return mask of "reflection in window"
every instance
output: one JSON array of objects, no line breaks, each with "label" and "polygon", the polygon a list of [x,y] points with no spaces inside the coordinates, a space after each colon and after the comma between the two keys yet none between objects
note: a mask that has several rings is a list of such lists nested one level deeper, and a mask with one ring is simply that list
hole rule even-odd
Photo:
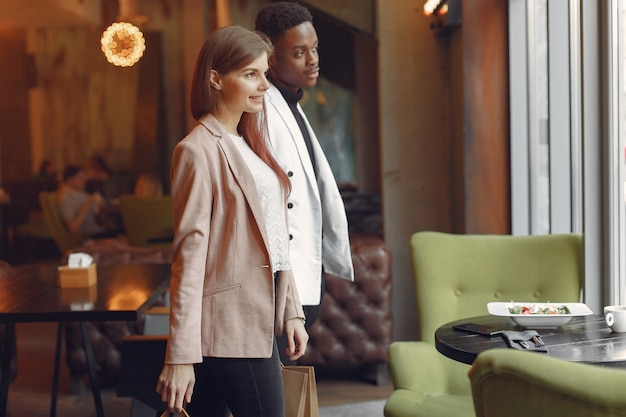
[{"label": "reflection in window", "polygon": [[530,94],[530,121],[531,127],[529,144],[531,155],[530,161],[536,165],[531,168],[531,181],[538,182],[530,187],[534,191],[531,216],[535,218],[533,234],[550,234],[550,168],[549,105],[548,46],[547,0],[537,0],[529,3],[529,13],[534,24],[531,28],[530,35],[532,39],[531,46],[529,53]]},{"label": "reflection in window", "polygon": [[[612,153],[616,153],[610,157],[611,193],[610,201],[612,202],[609,230],[613,231],[611,241],[614,255],[611,262],[613,279],[611,284],[610,303],[623,304],[626,300],[626,159],[626,142],[625,138],[626,118],[626,50],[626,30],[624,30],[624,19],[626,19],[626,7],[622,1],[615,1],[612,5],[609,28],[611,33],[610,38],[615,45],[611,45],[610,49],[612,56],[608,61],[616,63],[608,89],[609,93],[610,113],[610,137]],[[612,96],[611,91],[617,92],[616,97]]]},{"label": "reflection in window", "polygon": [[320,76],[315,87],[307,88],[300,103],[321,145],[328,160],[334,175],[338,183],[350,183],[356,180],[355,164],[354,135],[354,92],[344,88]]}]

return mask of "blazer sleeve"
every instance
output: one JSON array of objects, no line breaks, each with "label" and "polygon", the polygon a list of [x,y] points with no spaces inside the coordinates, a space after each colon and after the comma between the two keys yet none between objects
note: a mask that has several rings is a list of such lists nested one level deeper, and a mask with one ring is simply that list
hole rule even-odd
[{"label": "blazer sleeve", "polygon": [[305,318],[305,316],[299,297],[292,271],[290,270],[284,270],[279,273],[277,284],[276,299],[275,335],[282,335],[284,332],[284,321],[294,318]]},{"label": "blazer sleeve", "polygon": [[201,339],[202,299],[205,275],[213,197],[211,180],[207,166],[208,162],[204,150],[187,141],[182,141],[174,149],[171,167],[173,216],[174,220],[175,234],[173,245],[173,252],[171,286],[170,332],[167,347],[165,364],[181,364],[198,363],[202,361]]}]

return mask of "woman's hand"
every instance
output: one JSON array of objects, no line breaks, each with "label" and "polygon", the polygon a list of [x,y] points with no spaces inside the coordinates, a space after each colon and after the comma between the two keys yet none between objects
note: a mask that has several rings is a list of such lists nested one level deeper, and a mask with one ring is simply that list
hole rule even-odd
[{"label": "woman's hand", "polygon": [[184,403],[191,402],[192,395],[195,382],[195,376],[194,369],[192,364],[185,364],[171,365],[165,364],[157,382],[156,392],[160,394],[162,401],[168,404],[169,411],[177,413],[181,413]]},{"label": "woman's hand", "polygon": [[307,347],[309,336],[304,326],[303,320],[300,318],[293,318],[285,321],[285,334],[288,344],[286,351],[286,353],[291,361],[295,361],[304,355]]}]

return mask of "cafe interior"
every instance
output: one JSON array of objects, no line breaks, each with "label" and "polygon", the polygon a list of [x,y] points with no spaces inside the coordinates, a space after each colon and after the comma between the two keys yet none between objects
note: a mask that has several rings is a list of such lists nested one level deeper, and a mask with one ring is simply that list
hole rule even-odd
[{"label": "cafe interior", "polygon": [[[626,343],[617,324],[621,310],[607,314],[606,305],[626,305],[626,241],[624,129],[626,103],[624,6],[620,1],[534,0],[300,0],[311,11],[320,43],[320,80],[300,100],[329,161],[346,206],[355,274],[354,284],[328,275],[320,322],[311,329],[310,349],[300,363],[328,369],[346,368],[375,386],[390,386],[383,409],[385,417],[518,415],[561,410],[556,415],[624,415],[626,400],[605,386],[623,386],[626,374],[608,367],[626,366]],[[134,264],[167,266],[171,259],[170,158],[174,147],[196,123],[189,110],[189,93],[196,56],[205,38],[216,28],[234,24],[252,29],[255,15],[269,0],[0,0],[0,125],[0,251],[4,278],[25,273],[34,265],[65,265],[70,253],[89,253],[98,267]],[[117,207],[126,233],[116,241],[82,242],[66,231],[49,197],[58,187],[59,175],[68,164],[90,168],[95,160],[105,160],[108,172],[103,179],[94,174],[92,185]],[[68,322],[64,339],[72,393],[83,392],[90,348],[80,341],[86,329]],[[561,303],[568,308],[561,321],[520,323],[494,303]],[[98,372],[120,376],[124,338],[107,333],[112,327],[89,321],[89,330],[107,343],[105,351],[118,356],[114,365],[96,356]],[[130,196],[141,174],[152,174],[162,185],[162,195],[141,206]],[[577,387],[542,376],[547,374],[586,375],[588,382]],[[468,320],[498,332],[487,336],[452,326]],[[140,46],[123,56],[110,41],[117,36]],[[139,326],[121,336],[144,333],[152,316],[142,311]],[[51,167],[52,178],[42,178],[39,171],[44,161]],[[167,294],[152,302],[167,309]],[[120,23],[131,25],[133,31],[117,32]]]}]

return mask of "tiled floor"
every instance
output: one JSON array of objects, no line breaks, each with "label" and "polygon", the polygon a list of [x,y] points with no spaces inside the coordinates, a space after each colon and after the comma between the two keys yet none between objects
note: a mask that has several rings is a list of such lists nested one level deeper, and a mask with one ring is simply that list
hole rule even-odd
[{"label": "tiled floor", "polygon": [[[56,324],[46,323],[26,323],[17,325],[18,347],[18,379],[9,387],[9,417],[46,417],[50,415],[50,393],[52,381]],[[322,372],[318,374],[318,393],[321,406],[356,402],[387,398],[392,390],[392,385],[378,386],[355,375],[336,374],[331,376]],[[93,401],[90,390],[80,396],[70,395],[69,373],[62,358],[62,363],[57,411],[57,416],[73,416],[88,417],[95,416]],[[130,398],[117,398],[114,386],[103,386],[102,397],[106,416],[128,416],[130,412]]]}]

